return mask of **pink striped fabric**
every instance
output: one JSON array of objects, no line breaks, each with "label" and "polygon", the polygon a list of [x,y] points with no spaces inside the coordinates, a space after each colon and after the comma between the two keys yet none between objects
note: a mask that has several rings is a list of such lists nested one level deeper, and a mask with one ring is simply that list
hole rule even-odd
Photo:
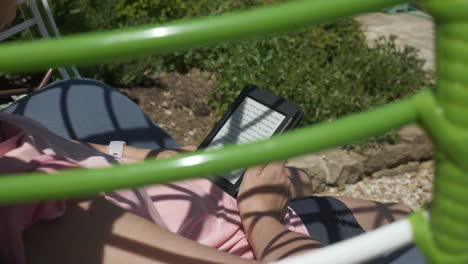
[{"label": "pink striped fabric", "polygon": [[[195,179],[160,185],[153,185],[138,189],[124,190],[103,194],[109,201],[124,209],[141,216],[168,230],[208,246],[233,254],[247,258],[254,258],[253,252],[247,241],[241,226],[236,200],[230,196],[206,179]],[[29,119],[0,112],[0,130],[5,135],[0,145],[0,173],[4,174],[39,171],[51,173],[66,169],[79,167],[86,168],[109,166],[114,162],[111,157],[79,144],[71,142],[54,134],[39,124]],[[22,238],[23,231],[38,221],[56,218],[62,216],[66,210],[64,201],[50,201],[40,203],[0,206],[0,246],[1,256],[11,259],[16,263],[25,263],[24,248]],[[283,223],[291,230],[307,234],[307,230],[293,210],[289,209]],[[136,162],[132,160],[117,160],[125,163]]]}]

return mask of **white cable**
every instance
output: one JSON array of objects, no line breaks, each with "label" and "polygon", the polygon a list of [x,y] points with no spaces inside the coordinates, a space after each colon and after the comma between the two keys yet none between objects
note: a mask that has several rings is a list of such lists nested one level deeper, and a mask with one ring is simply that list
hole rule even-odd
[{"label": "white cable", "polygon": [[407,219],[403,219],[391,224],[382,227],[362,235],[314,251],[282,260],[274,263],[281,264],[285,263],[292,264],[308,264],[312,263],[316,264],[343,264],[360,263],[396,250],[410,244],[413,240],[413,234],[411,224]]}]

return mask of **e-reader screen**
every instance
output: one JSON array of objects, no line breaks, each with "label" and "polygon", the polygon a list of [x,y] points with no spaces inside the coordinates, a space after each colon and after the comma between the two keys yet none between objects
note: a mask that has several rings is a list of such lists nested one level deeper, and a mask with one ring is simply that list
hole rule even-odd
[{"label": "e-reader screen", "polygon": [[[258,141],[264,139],[270,138],[277,130],[286,117],[286,116],[251,98],[245,97],[224,124],[206,148],[207,149],[217,149],[229,144],[243,144]],[[233,184],[235,184],[242,175],[245,169],[239,169],[219,176],[221,176]]]}]

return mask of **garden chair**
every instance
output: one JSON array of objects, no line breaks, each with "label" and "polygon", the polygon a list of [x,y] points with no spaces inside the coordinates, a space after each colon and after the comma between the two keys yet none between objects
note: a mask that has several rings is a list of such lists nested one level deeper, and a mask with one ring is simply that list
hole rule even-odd
[{"label": "garden chair", "polygon": [[[51,11],[47,0],[17,0],[18,8],[21,14],[16,20],[17,21],[24,20],[0,33],[0,42],[16,35],[24,31],[29,31],[28,33],[35,38],[42,38],[46,39],[53,38],[59,38],[61,37]],[[48,83],[53,74],[53,69],[49,69],[36,89],[16,89],[0,91],[0,97],[22,94],[41,89]],[[68,66],[66,67],[61,67],[57,68],[60,78],[64,80],[72,78],[82,78],[75,66]]]},{"label": "garden chair", "polygon": [[[418,122],[429,132],[437,148],[437,165],[434,196],[431,206],[402,220],[361,236],[312,252],[278,262],[283,263],[359,263],[414,242],[432,263],[468,263],[467,209],[468,195],[468,158],[467,123],[468,80],[466,76],[468,56],[468,0],[447,1],[443,0],[426,0],[425,4],[437,23],[438,63],[438,82],[436,91],[424,90],[411,97],[359,114],[297,130],[275,137],[267,141],[192,154],[165,160],[151,160],[144,163],[97,170],[91,175],[85,170],[67,171],[56,174],[35,176],[30,174],[0,178],[0,203],[8,203],[77,197],[105,191],[215,174],[221,172],[288,158],[381,134],[391,129],[409,123]],[[143,27],[115,32],[105,32],[98,34],[88,34],[43,42],[32,42],[19,47],[10,44],[0,46],[0,72],[22,72],[74,64],[86,65],[147,54],[160,54],[205,45],[286,31],[359,13],[373,11],[404,2],[397,0],[297,0],[278,5],[216,17],[188,20],[172,24]],[[73,56],[78,52],[80,57]]]}]

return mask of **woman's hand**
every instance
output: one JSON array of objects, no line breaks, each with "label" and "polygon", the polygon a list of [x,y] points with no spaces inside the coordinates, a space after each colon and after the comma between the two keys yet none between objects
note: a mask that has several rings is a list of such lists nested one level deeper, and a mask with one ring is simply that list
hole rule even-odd
[{"label": "woman's hand", "polygon": [[277,220],[281,220],[285,213],[287,208],[287,204],[291,195],[291,188],[292,186],[287,173],[285,173],[285,162],[279,162],[277,163],[272,163],[265,166],[250,168],[245,173],[240,188],[237,199],[238,206],[242,220],[245,221],[249,221],[256,218],[267,216],[272,217]]},{"label": "woman's hand", "polygon": [[312,183],[310,177],[305,170],[294,167],[286,167],[284,171],[291,183],[291,198],[308,196],[312,196],[313,194],[312,187]]},{"label": "woman's hand", "polygon": [[268,262],[303,253],[310,250],[320,247],[320,243],[311,239],[306,235],[291,231],[284,226],[281,221],[287,209],[287,205],[292,193],[297,191],[292,181],[299,179],[303,176],[300,171],[296,171],[290,168],[285,168],[284,163],[272,163],[262,167],[255,167],[247,170],[242,181],[237,199],[238,206],[240,213],[242,223],[247,239],[255,252],[256,259]]}]

